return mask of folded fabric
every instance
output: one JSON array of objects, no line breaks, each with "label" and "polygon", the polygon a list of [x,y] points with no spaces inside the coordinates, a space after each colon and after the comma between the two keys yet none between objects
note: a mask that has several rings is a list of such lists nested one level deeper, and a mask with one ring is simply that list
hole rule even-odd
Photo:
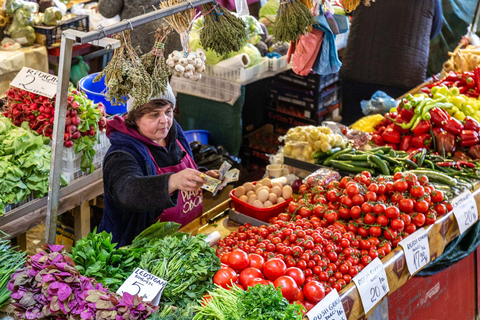
[{"label": "folded fabric", "polygon": [[312,29],[312,31],[304,35],[301,35],[299,40],[294,54],[292,58],[292,69],[295,73],[300,75],[305,76],[309,74],[314,64],[319,52],[323,42],[324,32],[317,29]]},{"label": "folded fabric", "polygon": [[319,6],[319,15],[315,17],[317,23],[313,27],[325,33],[324,38],[321,49],[318,55],[313,67],[313,71],[321,75],[326,75],[338,72],[342,64],[338,58],[337,50],[335,43],[336,36],[332,31],[328,23],[321,6]]}]

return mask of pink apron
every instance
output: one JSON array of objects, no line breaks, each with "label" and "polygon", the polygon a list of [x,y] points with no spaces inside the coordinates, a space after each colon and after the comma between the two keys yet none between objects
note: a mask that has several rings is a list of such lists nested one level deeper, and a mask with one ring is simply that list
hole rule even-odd
[{"label": "pink apron", "polygon": [[[177,222],[184,226],[192,221],[203,213],[203,207],[202,190],[196,191],[179,191],[177,206],[170,208],[164,210],[156,220]],[[154,161],[157,175],[168,173],[177,173],[187,168],[198,169],[194,161],[189,154],[184,148],[181,143],[177,139],[177,143],[186,154],[178,165],[160,168],[155,161],[152,155],[148,149],[151,159]]]}]

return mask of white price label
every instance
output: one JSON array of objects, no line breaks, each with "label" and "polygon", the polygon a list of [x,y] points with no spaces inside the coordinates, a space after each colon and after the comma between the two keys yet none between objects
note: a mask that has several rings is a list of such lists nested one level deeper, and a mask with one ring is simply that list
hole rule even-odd
[{"label": "white price label", "polygon": [[50,98],[54,97],[57,89],[58,77],[53,75],[29,68],[23,67],[11,83],[11,85],[20,89],[25,90],[29,92]]},{"label": "white price label", "polygon": [[353,279],[359,292],[365,314],[369,312],[389,291],[389,286],[385,270],[383,265],[379,258],[376,258],[368,265],[356,276]]},{"label": "white price label", "polygon": [[459,228],[461,235],[478,220],[478,213],[475,199],[470,191],[466,190],[458,196],[454,198],[452,202],[454,215],[455,215]]},{"label": "white price label", "polygon": [[167,281],[155,276],[152,274],[140,268],[136,268],[135,270],[120,287],[117,291],[117,294],[122,295],[126,292],[132,295],[137,295],[144,298],[145,301],[150,301],[154,305],[158,305],[163,291],[167,283]]},{"label": "white price label", "polygon": [[310,310],[306,315],[309,320],[347,320],[345,312],[337,291],[334,289]]},{"label": "white price label", "polygon": [[421,228],[398,243],[401,245],[404,250],[408,269],[411,275],[413,275],[427,264],[430,262],[430,253],[428,235],[424,228]]}]

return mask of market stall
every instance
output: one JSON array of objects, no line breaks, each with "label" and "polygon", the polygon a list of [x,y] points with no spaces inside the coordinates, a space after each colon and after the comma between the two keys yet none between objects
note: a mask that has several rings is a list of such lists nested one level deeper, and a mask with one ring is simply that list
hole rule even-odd
[{"label": "market stall", "polygon": [[[245,28],[240,19],[208,0],[179,2],[127,21],[87,33],[71,30],[63,31],[58,78],[36,70],[23,68],[17,77],[42,79],[42,86],[20,90],[19,79],[15,78],[7,92],[7,107],[0,119],[2,196],[0,206],[10,209],[0,219],[0,243],[4,272],[0,276],[0,310],[19,319],[49,318],[98,319],[256,319],[267,314],[274,319],[362,319],[372,314],[386,298],[408,284],[415,275],[445,258],[444,251],[449,251],[451,263],[473,252],[478,244],[480,145],[480,68],[473,55],[479,48],[463,44],[471,54],[467,69],[455,69],[466,64],[461,55],[453,60],[453,69],[403,96],[386,114],[369,116],[349,128],[332,121],[288,128],[280,139],[282,144],[262,179],[239,184],[229,192],[230,198],[184,226],[170,221],[154,221],[119,249],[111,233],[90,230],[88,202],[103,192],[103,181],[99,163],[109,146],[103,132],[105,128],[105,111],[101,103],[94,102],[83,92],[69,85],[72,45],[92,42],[115,50],[111,63],[95,78],[106,81],[105,102],[121,101],[129,94],[129,111],[134,103],[144,104],[167,88],[170,71],[178,88],[191,82],[201,91],[206,81],[211,88],[222,85],[207,77],[198,82],[206,68],[204,49],[171,53],[166,60],[161,54],[168,27],[157,31],[153,50],[139,57],[131,47],[129,29],[203,5],[205,23],[200,36],[206,48],[221,54],[240,49]],[[302,35],[314,24],[309,37],[325,37],[325,43],[334,44],[335,36],[320,5],[312,15],[309,2],[282,3],[277,19],[293,24],[280,25],[274,32],[276,39],[298,45],[290,79],[314,71],[320,75],[324,70],[314,60],[321,59],[320,46],[307,64],[299,64],[305,39]],[[17,251],[7,240],[27,230],[46,217],[46,246],[31,257]],[[79,205],[83,208],[75,215],[76,243],[69,254],[54,241],[58,215]],[[209,177],[201,188],[215,195],[224,176],[224,184],[237,181],[239,172],[226,163],[220,169],[220,181]],[[459,236],[469,239],[470,244],[461,257],[452,253],[451,246]],[[339,68],[336,50],[328,50],[329,74],[335,74]],[[68,164],[75,164],[67,186],[62,186],[62,173]],[[212,34],[225,32],[228,27],[232,29],[220,42]],[[471,254],[468,259],[469,279],[476,280],[469,270],[474,266]],[[308,84],[318,94],[320,84],[314,79]],[[223,102],[233,102],[239,97],[231,94],[222,98]],[[354,10],[354,3],[345,1],[345,9]],[[237,93],[240,84],[226,84]],[[118,85],[123,76],[130,80]],[[192,20],[182,26],[191,27]]]}]

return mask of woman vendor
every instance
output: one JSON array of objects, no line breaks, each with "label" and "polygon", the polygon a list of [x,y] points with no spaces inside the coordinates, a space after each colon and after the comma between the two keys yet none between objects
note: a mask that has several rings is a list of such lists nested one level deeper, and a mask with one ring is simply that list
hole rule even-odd
[{"label": "woman vendor", "polygon": [[[148,103],[133,109],[134,102],[130,100],[126,103],[128,112],[125,117],[116,117],[107,123],[107,132],[111,145],[105,157],[103,168],[104,194],[104,214],[98,230],[112,233],[114,242],[121,246],[129,245],[136,236],[158,219],[176,222],[184,226],[202,214],[203,210],[201,185],[205,182],[193,159],[191,150],[181,128],[174,119],[173,115],[176,99],[169,85],[167,92],[163,95],[153,99]],[[216,179],[219,174],[217,170],[205,172]]]}]

